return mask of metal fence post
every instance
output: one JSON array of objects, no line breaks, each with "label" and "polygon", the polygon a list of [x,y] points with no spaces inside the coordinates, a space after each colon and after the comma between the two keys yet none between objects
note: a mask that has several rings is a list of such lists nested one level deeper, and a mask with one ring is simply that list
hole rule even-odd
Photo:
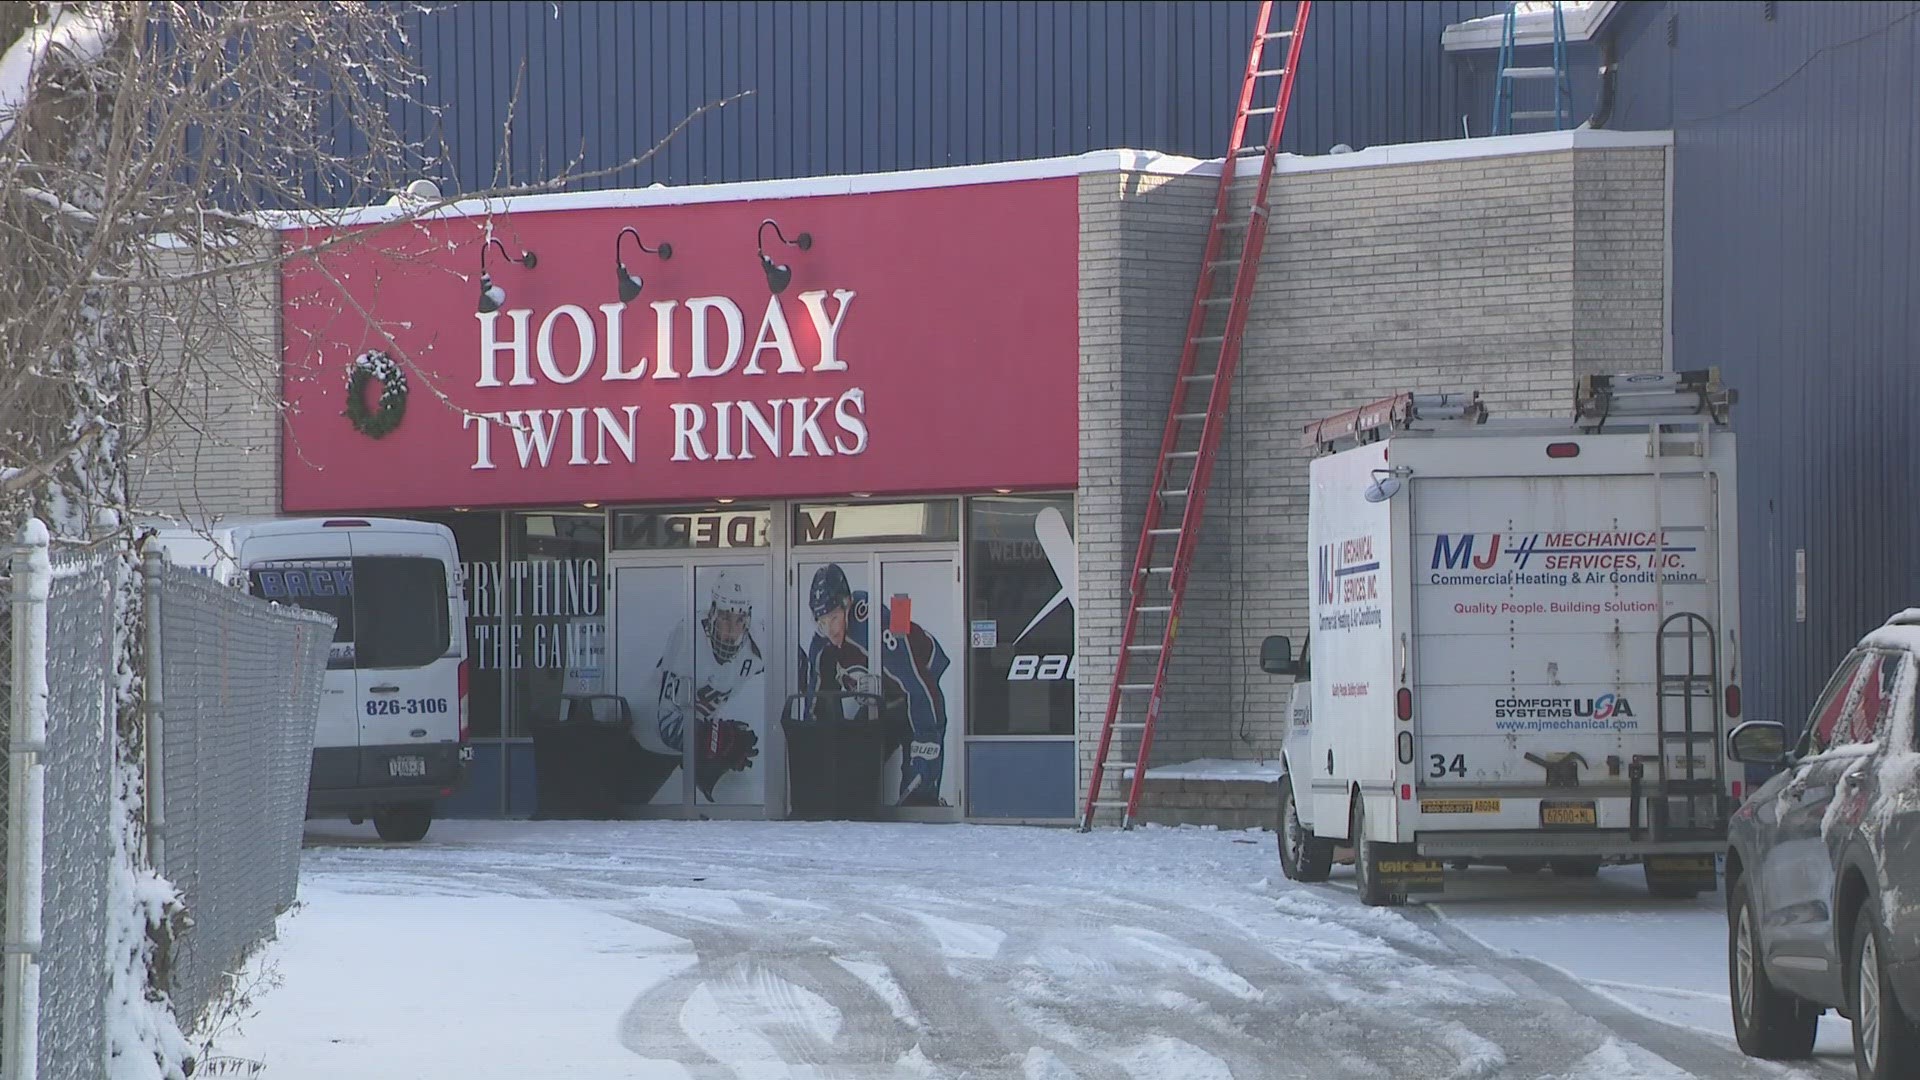
[{"label": "metal fence post", "polygon": [[166,819],[163,744],[162,588],[161,581],[166,555],[156,546],[146,548],[143,558],[143,582],[145,642],[143,706],[145,725],[146,772],[145,783],[145,816],[148,860],[155,869],[164,871]]},{"label": "metal fence post", "polygon": [[0,1068],[8,1080],[35,1080],[39,1053],[38,1013],[44,831],[44,767],[40,760],[47,738],[48,599],[52,576],[47,529],[35,518],[25,524],[12,555],[11,609],[12,632],[8,767],[9,799],[5,920],[5,1013],[0,1034]]}]

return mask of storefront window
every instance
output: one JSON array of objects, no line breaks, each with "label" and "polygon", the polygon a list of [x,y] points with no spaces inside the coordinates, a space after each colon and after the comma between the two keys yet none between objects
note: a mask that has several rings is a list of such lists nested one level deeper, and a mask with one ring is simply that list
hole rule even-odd
[{"label": "storefront window", "polygon": [[976,735],[1073,735],[1075,728],[1075,582],[1074,507],[1071,495],[1056,496],[980,498],[969,501],[968,586],[971,659],[970,733]]},{"label": "storefront window", "polygon": [[500,602],[502,514],[481,512],[429,516],[425,519],[448,526],[454,533],[467,612],[467,654],[470,668],[469,713],[472,736],[483,739],[501,737],[504,727],[502,677],[505,654],[502,646]]},{"label": "storefront window", "polygon": [[510,737],[530,737],[536,724],[558,719],[563,694],[598,694],[605,684],[606,609],[604,589],[605,519],[601,514],[566,513],[516,513],[509,516],[509,563],[501,592],[509,607],[499,647],[514,702],[506,730]]},{"label": "storefront window", "polygon": [[708,507],[618,510],[613,513],[614,531],[612,550],[681,550],[766,547],[770,545],[772,511],[765,507],[736,507],[729,504]]},{"label": "storefront window", "polygon": [[796,546],[847,543],[954,541],[958,539],[959,507],[955,499],[923,502],[859,502],[805,505],[795,508],[793,541]]}]

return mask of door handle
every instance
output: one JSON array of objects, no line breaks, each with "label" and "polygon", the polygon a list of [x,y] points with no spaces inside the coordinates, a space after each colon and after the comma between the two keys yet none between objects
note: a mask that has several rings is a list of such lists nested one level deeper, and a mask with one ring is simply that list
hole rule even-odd
[{"label": "door handle", "polygon": [[397,685],[381,685],[370,688],[369,692],[373,694],[391,694],[398,693],[400,689]]}]

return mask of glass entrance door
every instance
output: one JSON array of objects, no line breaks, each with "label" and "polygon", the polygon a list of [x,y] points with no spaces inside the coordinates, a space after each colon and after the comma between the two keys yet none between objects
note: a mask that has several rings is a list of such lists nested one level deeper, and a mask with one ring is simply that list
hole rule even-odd
[{"label": "glass entrance door", "polygon": [[766,803],[765,748],[770,702],[768,694],[770,562],[762,557],[744,560],[640,561],[615,567],[615,691],[629,709],[632,746],[621,799],[631,806],[694,808],[698,806],[759,807]]},{"label": "glass entrance door", "polygon": [[960,805],[958,767],[950,767],[960,742],[960,724],[949,721],[964,717],[964,682],[958,659],[964,656],[957,562],[953,557],[881,557],[878,564],[884,609],[879,620],[880,645],[890,690],[897,685],[898,695],[888,693],[889,747],[888,776],[898,775],[898,788],[890,802],[908,807],[952,807]]},{"label": "glass entrance door", "polygon": [[[808,720],[854,719],[864,711],[880,722],[877,806],[905,808],[958,807],[958,768],[948,768],[959,743],[959,726],[950,720],[964,715],[962,673],[956,660],[961,621],[956,561],[954,556],[847,551],[830,558],[802,558],[794,561],[798,689],[803,696],[794,713]],[[841,802],[836,787],[844,780],[800,775],[804,768],[797,757],[791,795],[796,813]],[[839,759],[871,768],[870,756],[850,753]]]}]

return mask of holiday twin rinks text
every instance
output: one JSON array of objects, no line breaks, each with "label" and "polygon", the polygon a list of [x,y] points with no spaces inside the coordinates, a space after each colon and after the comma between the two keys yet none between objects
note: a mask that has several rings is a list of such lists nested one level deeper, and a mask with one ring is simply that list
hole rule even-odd
[{"label": "holiday twin rinks text", "polygon": [[[776,389],[775,376],[850,371],[838,342],[856,292],[840,289],[799,293],[792,311],[771,295],[749,345],[742,308],[725,295],[653,302],[652,349],[631,349],[624,335],[626,304],[599,304],[597,318],[580,305],[558,305],[536,322],[533,308],[479,313],[478,391],[544,385],[593,387],[588,403],[564,407],[470,412],[463,420],[476,439],[472,469],[527,468],[611,466],[638,462],[647,425],[672,418],[672,461],[721,461],[858,455],[868,444],[865,390],[851,385],[831,395],[784,396],[769,394],[751,399],[669,403],[663,408],[637,404],[591,404],[591,397],[633,399],[632,383],[729,377]],[[677,340],[686,340],[685,353],[676,351]]]}]

